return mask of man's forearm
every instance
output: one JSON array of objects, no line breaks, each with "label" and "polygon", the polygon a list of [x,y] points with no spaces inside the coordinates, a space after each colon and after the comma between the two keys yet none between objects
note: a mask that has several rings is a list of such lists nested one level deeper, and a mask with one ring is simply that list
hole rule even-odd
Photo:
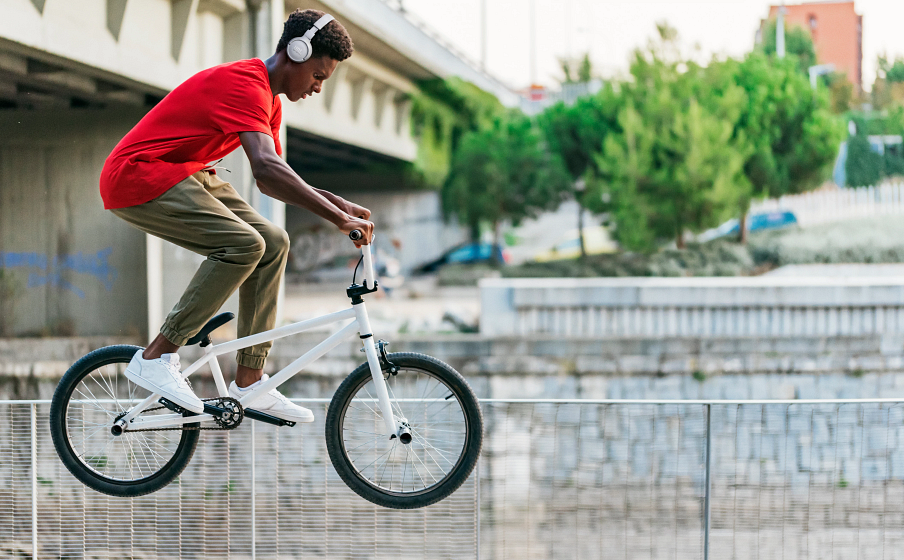
[{"label": "man's forearm", "polygon": [[315,191],[339,208],[343,210],[345,209],[347,202],[345,199],[335,194],[325,190],[314,187],[310,187]]},{"label": "man's forearm", "polygon": [[265,172],[256,177],[260,188],[263,193],[285,203],[304,208],[337,225],[348,220],[348,216],[342,207],[334,202],[330,197],[325,195],[326,191],[312,187],[305,182],[287,166],[273,165]]}]

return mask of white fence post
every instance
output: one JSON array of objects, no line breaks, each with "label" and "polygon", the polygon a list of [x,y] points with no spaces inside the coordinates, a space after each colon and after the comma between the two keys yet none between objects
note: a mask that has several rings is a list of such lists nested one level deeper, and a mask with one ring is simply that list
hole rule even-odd
[{"label": "white fence post", "polygon": [[706,429],[705,452],[705,466],[704,511],[704,539],[703,560],[709,560],[710,529],[711,521],[711,466],[712,444],[711,413],[711,404],[705,404],[705,423]]},{"label": "white fence post", "polygon": [[255,466],[256,462],[256,445],[255,422],[251,422],[251,442],[250,446],[251,460],[251,550],[251,556],[252,560],[256,560],[256,470]]},{"label": "white fence post", "polygon": [[31,480],[32,498],[31,502],[32,510],[32,558],[36,560],[38,557],[37,498],[37,447],[36,424],[36,403],[30,404],[30,424],[31,446]]},{"label": "white fence post", "polygon": [[476,560],[480,560],[481,536],[481,496],[480,491],[481,471],[480,473],[481,465],[481,458],[478,457],[476,468],[476,521]]}]

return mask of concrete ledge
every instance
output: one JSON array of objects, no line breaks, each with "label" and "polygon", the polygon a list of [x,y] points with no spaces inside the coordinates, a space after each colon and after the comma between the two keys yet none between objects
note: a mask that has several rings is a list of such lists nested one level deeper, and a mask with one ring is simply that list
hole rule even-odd
[{"label": "concrete ledge", "polygon": [[89,352],[102,347],[117,344],[139,344],[136,340],[130,337],[57,337],[51,338],[0,338],[0,377],[34,377],[48,379],[59,379],[73,362]]},{"label": "concrete ledge", "polygon": [[[735,338],[566,338],[548,335],[516,337],[488,337],[478,334],[429,335],[406,335],[393,337],[390,350],[394,352],[410,351],[428,354],[448,362],[464,373],[492,375],[562,375],[653,376],[735,373],[854,373],[896,371],[904,368],[904,335],[831,337]],[[45,379],[59,378],[74,361],[91,350],[112,344],[135,344],[134,340],[122,337],[92,337],[88,338],[0,339],[0,377],[35,377]],[[365,360],[357,340],[349,340],[313,364],[304,374],[317,377],[342,377]],[[281,369],[322,340],[323,334],[303,333],[275,342],[266,370],[272,372]],[[185,364],[201,356],[201,349],[196,346],[179,351]],[[224,355],[219,362],[227,374],[234,370],[234,359]]]},{"label": "concrete ledge", "polygon": [[481,332],[491,336],[545,333],[572,336],[673,336],[677,337],[786,336],[841,336],[874,333],[904,333],[904,277],[764,277],[636,278],[485,279],[480,281],[481,303]]}]

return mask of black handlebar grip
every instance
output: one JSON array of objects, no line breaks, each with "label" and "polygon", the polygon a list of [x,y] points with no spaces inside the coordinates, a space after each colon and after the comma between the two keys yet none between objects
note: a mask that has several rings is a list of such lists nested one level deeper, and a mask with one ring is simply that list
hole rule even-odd
[{"label": "black handlebar grip", "polygon": [[357,241],[363,238],[363,234],[360,230],[354,229],[356,230],[352,230],[349,234],[349,238],[353,241]]}]

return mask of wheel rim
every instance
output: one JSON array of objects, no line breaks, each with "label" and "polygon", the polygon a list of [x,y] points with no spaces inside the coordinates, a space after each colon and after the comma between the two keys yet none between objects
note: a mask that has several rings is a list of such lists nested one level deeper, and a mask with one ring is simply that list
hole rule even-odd
[{"label": "wheel rim", "polygon": [[[177,457],[182,441],[183,431],[124,432],[121,436],[115,436],[110,432],[114,422],[132,406],[147,397],[150,392],[134,384],[123,375],[129,361],[103,364],[83,376],[73,388],[64,411],[66,442],[75,458],[94,475],[109,482],[129,484],[152,479],[162,471]],[[173,413],[166,409],[142,413],[143,418]]]},{"label": "wheel rim", "polygon": [[403,368],[395,375],[391,375],[386,383],[395,414],[408,420],[412,441],[406,445],[397,438],[389,439],[382,433],[385,429],[383,418],[378,406],[373,380],[368,377],[353,391],[342,412],[340,427],[340,439],[343,455],[357,477],[370,486],[386,494],[406,497],[424,494],[437,487],[457,470],[463,459],[469,443],[469,420],[463,409],[458,392],[432,373],[416,368]]}]

